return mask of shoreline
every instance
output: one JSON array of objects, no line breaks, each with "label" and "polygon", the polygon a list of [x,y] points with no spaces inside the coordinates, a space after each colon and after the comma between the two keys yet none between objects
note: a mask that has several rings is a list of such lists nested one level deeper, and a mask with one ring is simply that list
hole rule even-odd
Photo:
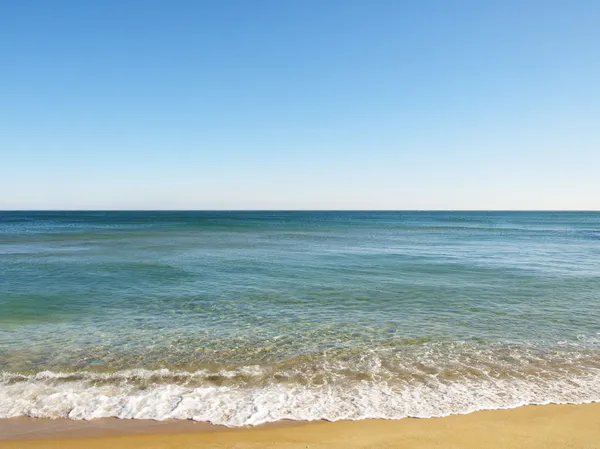
[{"label": "shoreline", "polygon": [[328,421],[323,420],[309,421],[284,420],[252,426],[229,427],[200,421],[173,419],[168,419],[163,421],[147,419],[100,418],[88,420],[74,420],[63,418],[56,419],[46,418],[17,417],[13,418],[0,418],[0,444],[4,441],[49,439],[59,438],[63,439],[80,438],[114,437],[123,436],[157,434],[197,433],[214,432],[236,432],[244,430],[283,427],[289,427]]},{"label": "shoreline", "polygon": [[159,421],[104,419],[87,421],[55,420],[30,418],[13,418],[0,420],[0,449],[70,448],[83,447],[94,449],[108,448],[113,449],[138,447],[171,448],[205,447],[242,449],[267,447],[288,449],[297,448],[413,448],[417,449],[440,448],[535,448],[600,448],[600,403],[572,405],[528,405],[513,409],[480,411],[462,415],[453,415],[439,418],[387,420],[371,419],[355,421],[315,422],[288,421],[249,427],[232,428],[190,421]]}]

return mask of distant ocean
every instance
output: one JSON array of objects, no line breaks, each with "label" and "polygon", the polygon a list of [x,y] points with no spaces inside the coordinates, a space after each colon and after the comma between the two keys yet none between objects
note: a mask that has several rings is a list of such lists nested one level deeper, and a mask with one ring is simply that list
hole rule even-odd
[{"label": "distant ocean", "polygon": [[600,213],[532,212],[0,212],[0,418],[21,416],[80,419],[103,417],[198,420],[231,426],[250,425],[285,419],[298,420],[427,417],[544,403],[581,403],[600,400]]}]

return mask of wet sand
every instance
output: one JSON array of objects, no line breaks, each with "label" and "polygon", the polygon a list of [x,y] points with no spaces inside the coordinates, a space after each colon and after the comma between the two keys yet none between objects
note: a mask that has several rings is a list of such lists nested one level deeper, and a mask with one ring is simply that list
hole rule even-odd
[{"label": "wet sand", "polygon": [[587,449],[600,448],[600,403],[581,405],[559,405],[529,406],[511,410],[489,411],[432,419],[406,419],[395,421],[375,420],[302,423],[280,423],[252,428],[233,429],[186,421],[169,421],[163,422],[107,419],[84,422],[63,420],[40,420],[23,418],[0,420],[0,448],[65,448],[116,449],[139,448],[233,448],[237,449],[278,448],[288,449],[323,448],[343,449],[350,448],[474,449],[487,448],[492,449],[519,448],[542,449],[576,448]]}]

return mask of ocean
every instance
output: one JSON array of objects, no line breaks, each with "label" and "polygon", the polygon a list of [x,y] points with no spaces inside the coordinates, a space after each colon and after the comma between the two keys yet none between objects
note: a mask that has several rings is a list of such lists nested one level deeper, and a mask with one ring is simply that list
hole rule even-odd
[{"label": "ocean", "polygon": [[548,403],[582,403],[600,400],[600,212],[249,212],[39,212],[0,212],[0,418],[20,416],[79,419],[106,417],[145,419],[189,419],[230,426],[252,425],[287,419],[298,420],[430,417]]}]

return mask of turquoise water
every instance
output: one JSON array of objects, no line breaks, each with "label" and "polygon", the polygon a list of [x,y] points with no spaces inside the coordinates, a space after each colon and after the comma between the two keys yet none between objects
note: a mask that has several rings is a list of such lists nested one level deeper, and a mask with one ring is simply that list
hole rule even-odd
[{"label": "turquoise water", "polygon": [[600,400],[600,213],[504,212],[0,212],[0,417],[31,416],[85,419],[100,417],[194,419],[228,425],[255,424],[282,419],[340,419],[425,417],[546,402],[586,402]]}]

